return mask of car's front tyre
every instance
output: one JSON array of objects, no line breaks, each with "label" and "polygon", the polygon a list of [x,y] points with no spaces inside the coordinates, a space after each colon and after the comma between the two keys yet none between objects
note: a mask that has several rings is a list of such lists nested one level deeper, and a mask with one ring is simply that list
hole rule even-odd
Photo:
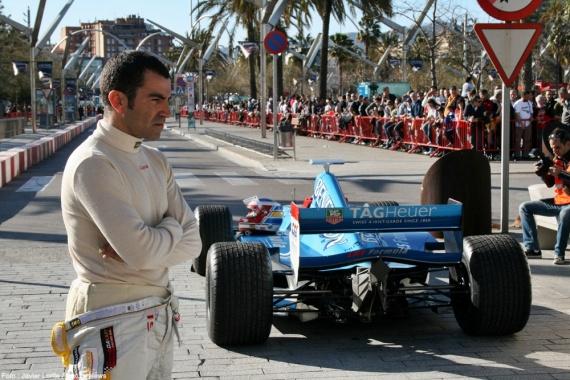
[{"label": "car's front tyre", "polygon": [[199,231],[202,243],[202,249],[200,255],[193,260],[193,267],[195,272],[202,276],[205,276],[206,266],[206,260],[208,251],[211,245],[217,242],[232,241],[234,240],[232,229],[232,216],[228,207],[221,205],[203,205],[196,208],[195,213],[199,226]]}]

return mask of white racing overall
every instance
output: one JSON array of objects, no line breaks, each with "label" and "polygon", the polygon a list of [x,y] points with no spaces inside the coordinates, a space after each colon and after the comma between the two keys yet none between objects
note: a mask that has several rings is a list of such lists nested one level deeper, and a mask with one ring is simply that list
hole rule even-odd
[{"label": "white racing overall", "polygon": [[[75,280],[70,290],[65,322],[59,322],[52,328],[52,349],[62,360],[65,370],[65,379],[75,380],[92,379],[116,380],[145,379],[171,379],[173,354],[172,337],[173,330],[180,342],[177,323],[179,319],[177,299],[171,293],[171,289],[146,286],[107,284],[91,284]],[[130,298],[144,293],[152,295],[129,302],[114,303],[110,306],[98,307],[100,303],[109,304],[113,299]]]}]

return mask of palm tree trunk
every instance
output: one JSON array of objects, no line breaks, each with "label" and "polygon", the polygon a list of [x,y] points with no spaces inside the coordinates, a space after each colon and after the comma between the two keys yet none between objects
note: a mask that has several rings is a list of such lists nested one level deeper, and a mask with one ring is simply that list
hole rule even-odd
[{"label": "palm tree trunk", "polygon": [[523,80],[523,87],[525,91],[529,91],[533,89],[534,87],[532,71],[532,61],[533,55],[532,52],[524,64],[522,80]]},{"label": "palm tree trunk", "polygon": [[[256,62],[256,57],[253,53],[248,58],[249,68],[250,96],[255,99],[257,99],[257,91],[255,70]],[[255,32],[253,22],[247,23],[247,31],[248,41],[255,41]]]},{"label": "palm tree trunk", "polygon": [[341,95],[345,92],[343,92],[342,83],[343,83],[342,78],[342,67],[339,62],[339,95]]},{"label": "palm tree trunk", "polygon": [[322,37],[321,54],[321,58],[319,76],[319,98],[324,100],[327,96],[327,84],[328,62],[328,45],[330,18],[332,10],[332,0],[326,0],[325,8],[325,12],[322,16]]},{"label": "palm tree trunk", "polygon": [[432,42],[430,48],[430,61],[431,81],[431,85],[437,87],[437,83],[436,64],[435,59],[437,42],[436,35],[436,16],[437,0],[433,3],[432,30]]}]

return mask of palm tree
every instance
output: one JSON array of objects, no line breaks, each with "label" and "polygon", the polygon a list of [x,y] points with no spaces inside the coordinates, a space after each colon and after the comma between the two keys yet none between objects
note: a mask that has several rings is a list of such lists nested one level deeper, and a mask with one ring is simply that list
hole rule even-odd
[{"label": "palm tree", "polygon": [[[312,18],[310,14],[310,3],[306,0],[301,0],[297,1],[289,1],[287,6],[285,9],[280,22],[277,28],[284,32],[292,26],[296,26],[297,30],[301,30],[310,25]],[[283,60],[284,54],[280,54],[277,59],[277,87],[278,95],[283,95],[283,87],[284,89],[283,81],[284,77],[283,72]]]},{"label": "palm tree", "polygon": [[[366,15],[360,20],[359,24],[360,30],[359,30],[356,38],[364,44],[364,55],[367,59],[371,59],[370,48],[377,45],[381,34],[379,22],[375,18],[370,15]],[[367,67],[362,69],[363,73],[364,74],[367,72],[370,73],[371,69],[367,66]],[[368,75],[363,75],[363,77],[367,77]]]},{"label": "palm tree", "polygon": [[360,29],[356,38],[360,41],[364,43],[364,54],[366,58],[370,59],[369,51],[371,46],[375,46],[378,42],[382,33],[380,29],[380,26],[376,18],[375,18],[370,15],[365,15],[359,22]]},{"label": "palm tree", "polygon": [[321,56],[319,80],[319,97],[325,100],[327,93],[327,86],[328,42],[330,21],[331,15],[339,22],[343,22],[346,15],[347,4],[351,15],[355,16],[355,7],[358,5],[363,11],[364,15],[370,15],[377,17],[384,14],[390,16],[392,13],[392,0],[345,0],[309,0],[322,19],[322,35]]},{"label": "palm tree", "polygon": [[[238,25],[242,25],[245,27],[248,41],[256,41],[259,34],[256,31],[256,19],[257,9],[254,3],[244,0],[200,0],[195,8],[197,18],[207,14],[213,13],[216,15],[212,19],[209,30],[213,30],[220,23],[228,17],[232,18],[235,22],[234,28]],[[250,97],[257,98],[257,91],[255,70],[256,58],[253,54],[248,57],[249,69]]]},{"label": "palm tree", "polygon": [[570,4],[565,0],[555,0],[550,2],[549,6],[545,11],[540,20],[545,26],[545,34],[549,44],[549,48],[553,56],[557,63],[556,72],[556,81],[559,83],[563,82],[564,77],[563,70],[563,65],[570,65],[570,32],[568,26],[568,21],[570,18]]},{"label": "palm tree", "polygon": [[349,64],[355,62],[351,55],[341,48],[350,49],[348,50],[354,51],[354,44],[352,40],[350,40],[346,34],[337,33],[330,37],[335,44],[330,50],[332,56],[337,59],[339,71],[339,91],[342,95],[343,91],[342,82],[342,78],[343,68]]},{"label": "palm tree", "polygon": [[[399,43],[399,38],[396,32],[392,31],[382,33],[381,31],[378,41],[380,51],[382,54],[388,49],[397,46]],[[382,77],[383,74],[385,74],[385,70],[381,69],[378,77]]]}]

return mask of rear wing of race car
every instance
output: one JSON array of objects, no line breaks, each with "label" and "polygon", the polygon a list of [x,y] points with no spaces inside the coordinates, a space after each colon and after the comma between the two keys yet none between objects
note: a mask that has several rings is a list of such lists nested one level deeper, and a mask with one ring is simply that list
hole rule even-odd
[{"label": "rear wing of race car", "polygon": [[462,204],[451,199],[452,204],[444,205],[431,204],[427,205],[381,206],[373,207],[363,206],[355,207],[333,208],[302,208],[293,203],[291,205],[291,218],[298,222],[300,234],[340,233],[351,232],[399,232],[422,231],[454,231],[461,230]]},{"label": "rear wing of race car", "polygon": [[411,232],[444,231],[444,247],[446,252],[461,254],[463,247],[462,220],[462,203],[450,199],[450,204],[444,205],[417,205],[362,207],[321,208],[301,208],[292,202],[290,211],[291,221],[289,235],[291,262],[296,279],[299,273],[301,240],[301,235],[367,232]]},{"label": "rear wing of race car", "polygon": [[444,231],[445,248],[449,251],[461,252],[463,236],[462,231],[462,204],[450,198],[448,205],[431,204],[421,205],[384,206],[371,207],[365,206],[337,208],[302,208],[293,203],[291,205],[291,239],[297,239],[304,234],[343,233],[358,232],[411,232]]}]

